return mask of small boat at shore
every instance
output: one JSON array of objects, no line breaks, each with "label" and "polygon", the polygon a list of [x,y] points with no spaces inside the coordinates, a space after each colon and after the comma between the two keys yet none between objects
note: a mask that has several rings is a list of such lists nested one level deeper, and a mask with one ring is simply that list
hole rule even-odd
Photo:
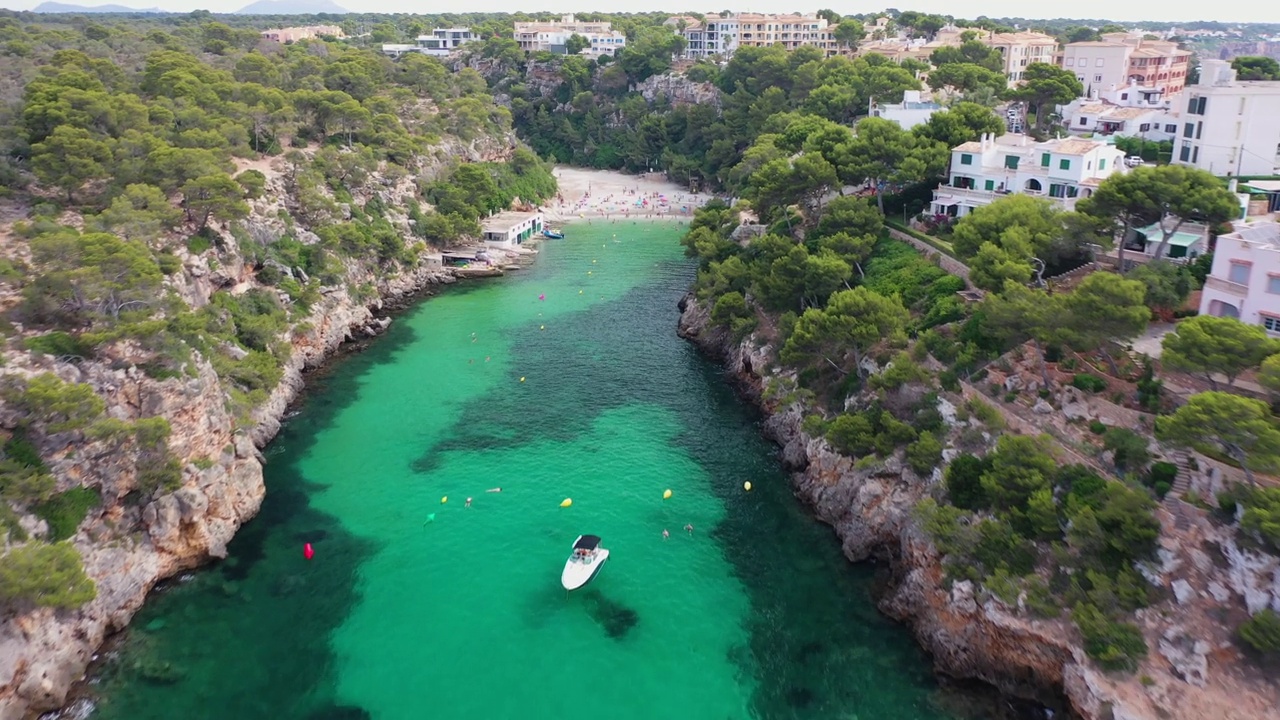
[{"label": "small boat at shore", "polygon": [[593,579],[609,556],[609,550],[600,547],[601,537],[592,535],[580,535],[574,543],[572,554],[566,562],[562,575],[562,584],[565,589],[571,591],[583,587]]},{"label": "small boat at shore", "polygon": [[544,229],[542,234],[545,238],[554,239],[562,239],[565,237],[563,232],[559,232],[549,229]]}]

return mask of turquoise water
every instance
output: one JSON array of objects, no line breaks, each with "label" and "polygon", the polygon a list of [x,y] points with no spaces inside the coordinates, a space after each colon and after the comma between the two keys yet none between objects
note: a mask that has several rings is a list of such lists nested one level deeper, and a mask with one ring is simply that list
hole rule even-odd
[{"label": "turquoise water", "polygon": [[[262,513],[235,537],[227,560],[154,594],[99,674],[97,718],[415,719],[420,718],[862,718],[950,718],[925,658],[904,629],[886,622],[873,608],[870,571],[847,564],[832,533],[803,513],[753,412],[732,396],[718,370],[675,335],[678,301],[695,273],[681,254],[678,225],[571,225],[567,239],[546,243],[535,266],[500,280],[471,283],[421,303],[396,321],[386,336],[315,378],[301,411],[267,449],[267,494]],[[569,596],[559,585],[559,574],[576,536],[599,533],[612,554],[593,584]],[[312,561],[302,557],[307,541],[316,549]]]}]

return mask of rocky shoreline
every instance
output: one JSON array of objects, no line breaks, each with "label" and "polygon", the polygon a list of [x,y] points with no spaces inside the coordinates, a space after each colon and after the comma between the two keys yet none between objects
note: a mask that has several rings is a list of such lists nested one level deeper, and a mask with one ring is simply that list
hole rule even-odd
[{"label": "rocky shoreline", "polygon": [[429,289],[457,282],[451,269],[420,267],[392,278],[369,277],[376,290],[371,299],[356,299],[344,287],[324,296],[291,337],[292,351],[282,378],[247,426],[232,417],[226,406],[224,388],[207,360],[198,357],[196,377],[155,380],[136,370],[112,370],[106,361],[77,366],[33,359],[31,371],[51,371],[68,381],[91,383],[107,401],[109,413],[124,420],[150,416],[165,416],[172,425],[171,450],[186,460],[182,487],[139,508],[124,501],[133,473],[116,466],[108,449],[85,448],[56,462],[56,474],[79,482],[95,477],[101,483],[103,504],[85,520],[74,541],[84,556],[85,570],[99,588],[95,600],[75,611],[35,610],[0,621],[0,720],[20,720],[63,707],[107,637],[124,629],[158,582],[226,555],[226,546],[239,527],[257,514],[265,492],[260,449],[276,436],[287,413],[306,387],[306,373],[325,364],[348,343],[380,335],[391,323],[390,311],[407,307]]},{"label": "rocky shoreline", "polygon": [[780,447],[782,460],[792,475],[794,494],[812,508],[816,517],[834,528],[850,561],[880,560],[889,564],[890,579],[878,605],[883,613],[910,626],[917,640],[933,656],[937,672],[956,679],[983,681],[1007,695],[1090,720],[1103,717],[1090,711],[1099,704],[1090,700],[1091,670],[1085,666],[1082,652],[1068,641],[1067,628],[1056,623],[1030,622],[1007,612],[996,603],[979,601],[970,582],[962,581],[945,590],[940,557],[911,515],[915,503],[927,494],[936,479],[922,478],[894,459],[858,469],[853,460],[834,451],[822,438],[809,437],[801,427],[805,409],[800,403],[784,403],[768,396],[765,382],[771,375],[770,347],[758,345],[755,336],[737,342],[727,330],[711,326],[709,312],[691,294],[682,300],[678,333],[725,367],[726,375],[735,388],[765,414],[763,433]]}]

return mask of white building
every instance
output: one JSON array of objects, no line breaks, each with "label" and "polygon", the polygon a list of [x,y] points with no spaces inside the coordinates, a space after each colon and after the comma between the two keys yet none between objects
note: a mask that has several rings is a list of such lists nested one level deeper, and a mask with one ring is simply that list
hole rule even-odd
[{"label": "white building", "polygon": [[614,55],[618,49],[625,47],[626,37],[623,33],[613,30],[610,22],[578,22],[573,15],[563,15],[560,22],[515,22],[513,37],[521,48],[529,52],[545,51],[561,54],[567,53],[566,45],[572,36],[577,35],[588,41],[588,46],[580,53],[588,56]]},{"label": "white building", "polygon": [[[835,26],[813,14],[770,14],[739,13],[730,15],[707,14],[702,21],[686,17],[671,18],[666,24],[674,27],[686,40],[685,54],[693,59],[713,56],[730,57],[740,47],[754,47],[781,46],[788,50],[809,46],[822,50],[827,57],[852,54],[853,49],[834,38]],[[683,30],[678,30],[681,19],[685,26]]]},{"label": "white building", "polygon": [[477,39],[471,32],[469,28],[444,28],[432,30],[432,34],[419,36],[413,44],[382,44],[382,52],[387,55],[395,57],[411,52],[415,52],[440,57],[447,56],[467,43]]},{"label": "white building", "polygon": [[1113,135],[1125,137],[1138,137],[1152,141],[1171,141],[1176,135],[1178,127],[1178,118],[1167,109],[1138,107],[1123,107],[1103,101],[1092,101],[1080,99],[1062,107],[1061,112],[1067,130],[1075,134],[1088,134]]},{"label": "white building", "polygon": [[984,38],[979,38],[984,44],[1001,52],[1004,60],[1004,72],[1011,88],[1021,81],[1028,65],[1035,63],[1054,64],[1058,43],[1055,37],[1041,33],[1020,31],[1011,33],[997,33],[991,32]]},{"label": "white building", "polygon": [[1211,272],[1205,282],[1199,312],[1204,315],[1238,318],[1244,322],[1262,326],[1273,336],[1280,337],[1280,225],[1272,220],[1250,224],[1238,224],[1235,232],[1217,237]]},{"label": "white building", "polygon": [[498,247],[510,248],[522,244],[531,237],[543,230],[543,215],[538,212],[523,212],[508,211],[498,213],[482,221],[482,237],[486,243]]},{"label": "white building", "polygon": [[914,126],[926,123],[933,114],[942,109],[940,104],[930,101],[921,101],[922,93],[918,90],[904,91],[903,102],[894,104],[877,104],[872,107],[871,115],[893,121],[906,130],[910,130]]},{"label": "white building", "polygon": [[1253,176],[1278,174],[1280,167],[1280,81],[1239,81],[1229,62],[1209,58],[1203,61],[1198,84],[1188,86],[1184,93],[1186,104],[1180,135],[1175,142],[1173,162],[1198,167],[1216,175]]},{"label": "white building", "polygon": [[987,133],[981,140],[965,143],[953,149],[950,170],[950,183],[936,188],[931,206],[932,214],[961,217],[1008,194],[1019,193],[1050,199],[1068,209],[1073,208],[1077,198],[1088,197],[1103,180],[1115,173],[1125,172],[1124,153],[1114,146],[1102,142],[1077,138],[1068,138],[1037,142],[1025,135],[1009,134],[994,138]]}]

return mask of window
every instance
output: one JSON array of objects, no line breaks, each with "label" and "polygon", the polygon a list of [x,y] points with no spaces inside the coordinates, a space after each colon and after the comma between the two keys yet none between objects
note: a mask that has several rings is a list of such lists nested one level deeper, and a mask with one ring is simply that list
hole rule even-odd
[{"label": "window", "polygon": [[1193,164],[1198,162],[1198,146],[1192,148],[1191,163]]},{"label": "window", "polygon": [[1232,261],[1230,265],[1228,281],[1242,285],[1247,285],[1248,283],[1251,264]]},{"label": "window", "polygon": [[1196,114],[1201,115],[1205,114],[1207,98],[1205,97],[1198,97],[1197,100],[1197,107]]},{"label": "window", "polygon": [[1266,292],[1273,294],[1280,294],[1280,276],[1274,275],[1269,275],[1268,279]]},{"label": "window", "polygon": [[1122,93],[1120,97],[1121,97],[1121,100],[1127,100],[1128,98],[1128,93]]},{"label": "window", "polygon": [[1183,136],[1185,138],[1190,138],[1194,137],[1195,133],[1195,124],[1191,123],[1185,123],[1184,127]]},{"label": "window", "polygon": [[1094,82],[1101,82],[1103,78],[1104,77],[1100,74],[1095,74],[1094,77]]},{"label": "window", "polygon": [[1059,164],[1059,168],[1062,170],[1069,170],[1071,166],[1071,160],[1063,158],[1065,159],[1060,159]]},{"label": "window", "polygon": [[1086,126],[1087,124],[1087,118],[1085,117],[1080,117],[1079,120],[1079,125],[1082,126]]},{"label": "window", "polygon": [[1096,59],[1095,66],[1098,67],[1103,67],[1104,65],[1104,58],[1100,57]]},{"label": "window", "polygon": [[1177,130],[1176,124],[1166,124],[1164,127],[1164,132],[1171,134],[1175,134]]},{"label": "window", "polygon": [[984,183],[984,189],[987,191],[994,191],[994,180],[988,179]]},{"label": "window", "polygon": [[1265,329],[1270,332],[1280,332],[1280,318],[1268,316],[1262,316],[1262,324]]},{"label": "window", "polygon": [[1074,65],[1074,58],[1066,58],[1065,61],[1065,67],[1073,67]]},{"label": "window", "polygon": [[1196,123],[1196,131],[1195,138],[1200,140],[1201,136],[1203,127],[1203,123],[1204,122],[1200,121]]},{"label": "window", "polygon": [[1140,132],[1145,132],[1149,131],[1151,127],[1151,123],[1142,123],[1139,128]]},{"label": "window", "polygon": [[1184,162],[1188,162],[1190,159],[1190,146],[1184,144],[1181,148],[1179,155],[1180,161]]},{"label": "window", "polygon": [[1188,114],[1196,114],[1197,101],[1197,97],[1191,97],[1188,102]]},{"label": "window", "polygon": [[970,154],[961,154],[960,161],[961,165],[973,165],[973,156]]},{"label": "window", "polygon": [[1020,158],[1016,155],[1006,155],[1004,165],[1005,168],[1017,170]]},{"label": "window", "polygon": [[1049,167],[1051,160],[1051,155],[1048,153],[1043,153],[1041,156],[1040,166],[1045,167]]},{"label": "window", "polygon": [[1099,166],[1097,170],[1102,171],[1106,169],[1106,163],[1107,163],[1106,159],[1099,159]]}]

